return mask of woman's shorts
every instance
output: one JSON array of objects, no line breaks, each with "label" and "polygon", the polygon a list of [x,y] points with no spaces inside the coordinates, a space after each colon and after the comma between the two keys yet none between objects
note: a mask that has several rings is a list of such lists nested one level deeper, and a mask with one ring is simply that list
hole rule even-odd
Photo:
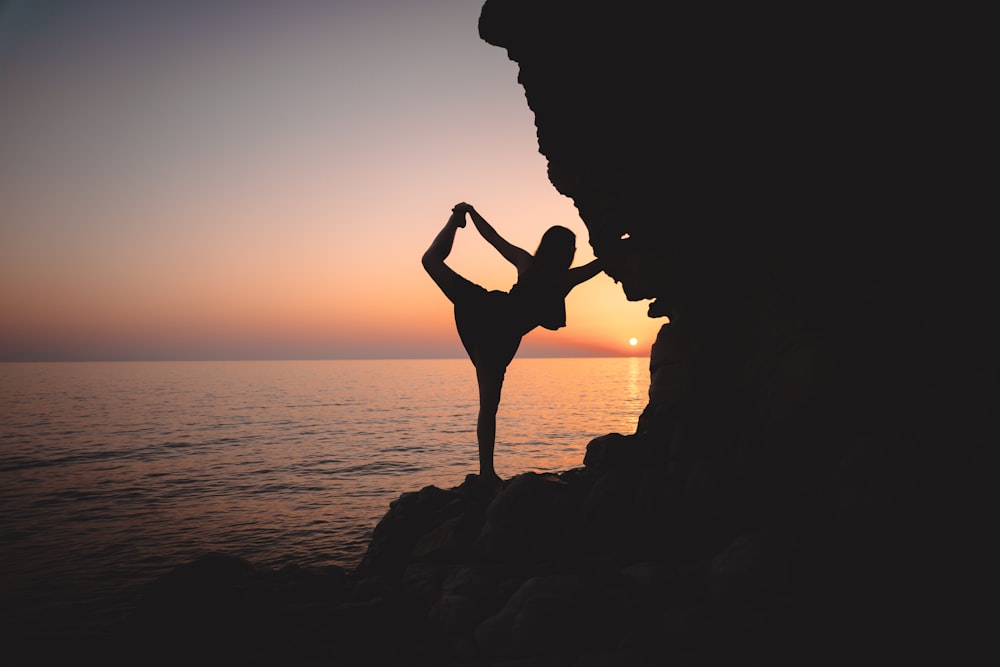
[{"label": "woman's shorts", "polygon": [[522,338],[515,324],[508,293],[496,290],[489,291],[482,287],[463,278],[464,282],[454,308],[456,324],[460,338],[471,360],[478,370],[494,372],[502,377],[516,353]]}]

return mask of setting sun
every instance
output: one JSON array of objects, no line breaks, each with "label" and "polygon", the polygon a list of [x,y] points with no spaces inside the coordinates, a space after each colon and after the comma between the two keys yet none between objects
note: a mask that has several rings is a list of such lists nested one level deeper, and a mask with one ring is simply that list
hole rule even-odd
[{"label": "setting sun", "polygon": [[637,338],[633,337],[628,340],[630,346],[636,346],[638,342]]}]

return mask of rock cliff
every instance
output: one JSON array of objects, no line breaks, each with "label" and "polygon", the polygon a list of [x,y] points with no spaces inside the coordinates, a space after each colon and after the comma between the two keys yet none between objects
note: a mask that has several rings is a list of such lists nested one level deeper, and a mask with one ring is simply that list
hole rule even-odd
[{"label": "rock cliff", "polygon": [[592,243],[629,300],[650,300],[650,317],[666,317],[650,359],[650,401],[632,434],[609,434],[590,443],[581,467],[558,474],[520,473],[496,491],[480,489],[474,476],[455,489],[428,488],[403,494],[389,507],[358,570],[258,572],[243,562],[214,557],[181,569],[152,590],[130,633],[147,647],[161,641],[172,656],[201,641],[212,654],[253,662],[441,665],[902,664],[922,657],[964,663],[985,624],[975,611],[989,565],[987,500],[995,486],[985,453],[997,443],[996,272],[988,228],[997,218],[985,201],[992,106],[978,21],[938,7],[881,10],[807,5],[772,7],[552,0],[487,0],[480,19],[480,36],[515,60],[554,188],[574,200]]}]

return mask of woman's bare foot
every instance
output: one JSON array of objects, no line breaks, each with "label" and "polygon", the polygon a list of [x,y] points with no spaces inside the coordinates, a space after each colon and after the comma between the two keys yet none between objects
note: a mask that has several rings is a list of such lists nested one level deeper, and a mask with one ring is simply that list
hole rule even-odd
[{"label": "woman's bare foot", "polygon": [[494,472],[490,473],[480,474],[479,479],[481,485],[493,488],[499,487],[502,483],[502,479]]},{"label": "woman's bare foot", "polygon": [[464,228],[467,223],[465,210],[456,206],[453,210],[448,222],[449,225],[453,225],[457,228]]}]

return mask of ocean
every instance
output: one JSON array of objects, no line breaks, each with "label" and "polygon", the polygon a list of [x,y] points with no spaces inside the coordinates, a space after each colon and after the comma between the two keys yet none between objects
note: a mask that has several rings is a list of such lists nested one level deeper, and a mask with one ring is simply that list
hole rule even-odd
[{"label": "ocean", "polygon": [[[74,629],[112,625],[128,615],[142,587],[176,567],[210,552],[225,552],[264,567],[333,565],[351,569],[361,561],[373,528],[399,494],[432,485],[449,489],[477,470],[475,427],[477,400],[474,369],[466,359],[203,362],[0,363],[0,622],[11,633],[38,627]],[[515,359],[508,369],[497,424],[496,469],[504,479],[526,471],[561,471],[581,466],[589,440],[608,433],[632,433],[648,398],[649,375],[647,358]]]}]

